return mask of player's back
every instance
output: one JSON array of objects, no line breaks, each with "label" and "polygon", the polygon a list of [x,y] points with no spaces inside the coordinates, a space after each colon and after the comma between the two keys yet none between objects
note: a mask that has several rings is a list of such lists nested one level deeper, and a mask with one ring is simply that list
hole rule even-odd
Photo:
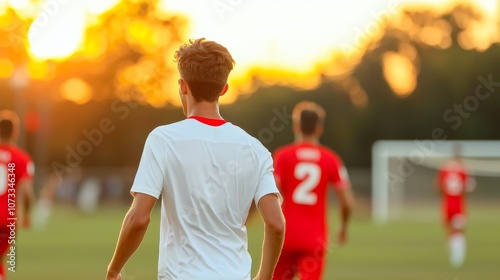
[{"label": "player's back", "polygon": [[317,246],[318,242],[324,242],[327,234],[326,214],[327,202],[327,187],[331,184],[338,185],[348,180],[345,169],[341,160],[334,152],[323,146],[304,143],[287,145],[277,150],[274,155],[275,165],[275,174],[284,199],[283,212],[287,221],[287,228],[285,242],[285,247],[296,246],[303,249]]},{"label": "player's back", "polygon": [[467,183],[468,177],[465,167],[460,163],[455,161],[451,161],[443,165],[440,170],[439,177],[439,183],[444,195],[448,197],[461,197],[465,194],[466,190]]},{"label": "player's back", "polygon": [[0,209],[0,226],[6,225],[8,220],[7,218],[12,216],[8,210],[9,198],[11,198],[11,201],[16,198],[17,185],[19,181],[29,175],[28,172],[32,172],[32,166],[30,157],[23,151],[15,146],[8,145],[0,145],[0,205],[3,209]]},{"label": "player's back", "polygon": [[246,246],[247,235],[245,223],[253,198],[259,196],[257,188],[264,173],[271,173],[267,178],[272,180],[272,159],[270,153],[255,139],[239,128],[229,123],[217,126],[208,125],[193,119],[188,119],[183,121],[155,129],[150,136],[160,142],[157,152],[165,154],[159,166],[165,166],[162,210],[167,218],[161,225],[160,247],[164,247],[164,256],[160,255],[160,280],[162,275],[167,279],[250,279],[251,259]]}]

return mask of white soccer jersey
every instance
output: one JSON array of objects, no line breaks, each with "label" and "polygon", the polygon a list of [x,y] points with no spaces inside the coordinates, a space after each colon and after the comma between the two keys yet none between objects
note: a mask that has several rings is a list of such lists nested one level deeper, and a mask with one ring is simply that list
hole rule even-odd
[{"label": "white soccer jersey", "polygon": [[131,192],[147,194],[159,198],[162,194],[159,260],[159,279],[192,280],[237,280],[250,279],[251,259],[247,249],[247,233],[245,224],[252,201],[258,202],[263,196],[272,193],[279,195],[273,176],[273,164],[271,154],[261,143],[238,127],[228,123],[216,126],[207,124],[206,120],[189,118],[179,122],[159,127],[152,131],[147,139],[139,166]]}]

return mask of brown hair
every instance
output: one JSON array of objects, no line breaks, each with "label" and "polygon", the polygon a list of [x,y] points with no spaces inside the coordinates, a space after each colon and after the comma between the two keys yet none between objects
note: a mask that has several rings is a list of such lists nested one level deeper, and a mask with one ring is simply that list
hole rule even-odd
[{"label": "brown hair", "polygon": [[19,119],[16,113],[10,110],[2,110],[4,111],[0,111],[0,140],[9,140],[13,137],[14,133],[14,132],[19,124]]},{"label": "brown hair", "polygon": [[174,57],[178,65],[178,69],[182,79],[186,81],[196,101],[205,101],[212,102],[217,100],[227,82],[228,76],[235,63],[227,48],[213,41],[208,41],[203,38],[188,41],[190,42],[181,46],[176,52]]},{"label": "brown hair", "polygon": [[297,104],[294,108],[292,113],[293,123],[300,125],[300,129],[303,135],[312,135],[320,124],[323,124],[325,117],[325,111],[321,106],[316,103],[312,102],[305,101]]}]

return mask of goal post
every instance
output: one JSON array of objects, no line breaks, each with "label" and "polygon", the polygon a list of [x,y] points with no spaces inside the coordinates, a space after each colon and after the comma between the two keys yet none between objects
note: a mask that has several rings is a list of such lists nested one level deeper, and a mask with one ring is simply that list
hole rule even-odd
[{"label": "goal post", "polygon": [[[464,161],[470,173],[475,176],[500,176],[500,141],[472,140],[432,140],[389,140],[377,141],[372,148],[372,220],[376,223],[381,224],[385,224],[388,220],[390,216],[390,203],[401,204],[404,188],[396,186],[404,185],[406,180],[412,176],[417,167],[424,167],[434,169],[437,171],[444,161],[449,159],[454,156],[456,144],[460,144],[460,156],[464,158]],[[393,200],[400,200],[392,203],[390,200],[391,196],[398,198]],[[401,159],[395,162],[394,159]]]}]

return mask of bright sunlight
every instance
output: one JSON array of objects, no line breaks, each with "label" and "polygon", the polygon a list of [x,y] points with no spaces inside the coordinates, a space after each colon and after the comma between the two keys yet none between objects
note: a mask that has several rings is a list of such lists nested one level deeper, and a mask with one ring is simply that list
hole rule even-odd
[{"label": "bright sunlight", "polygon": [[[359,62],[369,43],[375,41],[382,35],[386,22],[401,15],[400,11],[407,6],[432,8],[440,13],[458,3],[473,4],[483,9],[487,24],[469,24],[470,28],[459,35],[458,42],[464,49],[486,50],[497,37],[498,0],[360,0],[338,1],[310,0],[250,0],[159,0],[162,13],[169,15],[185,15],[189,26],[182,36],[193,38],[203,37],[217,41],[228,47],[237,63],[230,80],[231,89],[222,102],[233,102],[240,93],[252,93],[258,86],[279,85],[310,89],[318,87],[324,76],[343,79]],[[27,35],[29,45],[28,50],[31,59],[41,63],[46,60],[64,60],[75,54],[98,55],[102,49],[98,41],[88,42],[84,38],[88,27],[101,23],[99,16],[115,7],[120,0],[43,0],[36,5],[27,0],[2,0],[0,4],[0,13],[9,5],[22,17],[34,19],[29,28]],[[419,71],[407,57],[395,53],[384,57],[384,76],[396,94],[403,97],[411,95]],[[431,45],[446,48],[451,44],[446,26],[430,26],[422,34],[421,40]],[[148,40],[167,39],[145,33],[139,21],[129,29],[131,36],[149,46]],[[0,60],[0,64],[4,66],[0,76],[9,76],[13,69],[10,60]],[[350,94],[361,105],[366,104],[365,94],[357,89],[356,94]],[[158,92],[163,105],[166,101],[162,92]],[[170,51],[164,57],[172,57],[174,49]],[[354,85],[348,81],[345,85]]]}]

